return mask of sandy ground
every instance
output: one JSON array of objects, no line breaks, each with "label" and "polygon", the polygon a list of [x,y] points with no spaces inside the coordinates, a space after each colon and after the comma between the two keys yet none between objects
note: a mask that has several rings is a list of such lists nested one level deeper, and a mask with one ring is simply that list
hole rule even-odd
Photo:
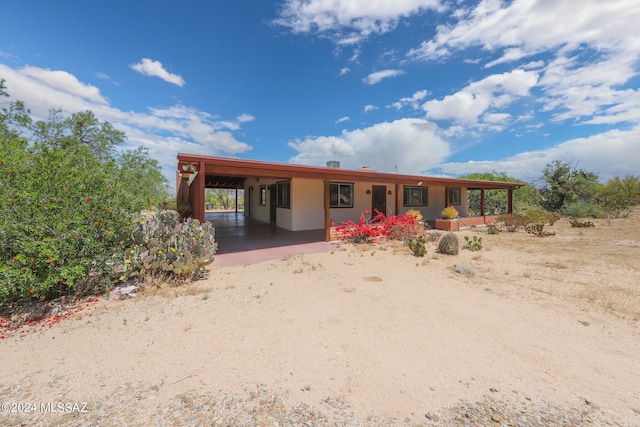
[{"label": "sandy ground", "polygon": [[[6,338],[0,344],[0,400],[27,402],[87,402],[86,413],[76,414],[73,425],[86,425],[108,419],[107,408],[133,411],[128,422],[144,424],[136,414],[160,413],[164,404],[184,392],[202,393],[245,392],[262,386],[282,397],[283,407],[303,403],[316,407],[329,397],[342,399],[359,419],[389,416],[411,425],[425,422],[425,415],[462,401],[474,402],[488,395],[504,403],[549,402],[572,409],[588,405],[600,416],[631,426],[640,425],[640,222],[637,215],[608,225],[597,219],[595,228],[575,229],[565,219],[550,228],[558,235],[541,239],[522,232],[489,235],[481,228],[459,232],[459,236],[481,235],[485,246],[480,252],[463,251],[457,256],[438,255],[431,244],[425,258],[416,258],[400,247],[386,243],[377,247],[344,245],[334,252],[291,257],[247,266],[217,268],[205,280],[183,288],[154,289],[129,301],[99,302],[93,311],[78,313],[50,329]],[[0,414],[0,424],[38,419],[40,423],[66,422],[56,414]]]}]

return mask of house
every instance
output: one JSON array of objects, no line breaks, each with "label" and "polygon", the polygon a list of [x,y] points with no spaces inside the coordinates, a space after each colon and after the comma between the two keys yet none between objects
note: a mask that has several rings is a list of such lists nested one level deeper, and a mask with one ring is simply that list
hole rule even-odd
[{"label": "house", "polygon": [[[329,162],[326,167],[297,165],[178,153],[177,194],[177,205],[188,203],[193,207],[193,217],[204,221],[205,205],[204,200],[205,188],[227,188],[244,189],[244,215],[257,220],[292,231],[325,229],[325,241],[332,238],[331,221],[340,224],[348,219],[357,220],[363,210],[379,211],[388,214],[400,215],[411,209],[420,211],[426,221],[438,228],[440,213],[447,206],[455,206],[461,217],[452,227],[485,224],[493,220],[484,213],[485,190],[504,190],[508,193],[506,212],[512,212],[513,191],[525,184],[520,183],[484,181],[378,172],[366,167],[359,170],[340,169],[338,162]],[[480,216],[469,218],[468,193],[476,190],[480,192]]]}]

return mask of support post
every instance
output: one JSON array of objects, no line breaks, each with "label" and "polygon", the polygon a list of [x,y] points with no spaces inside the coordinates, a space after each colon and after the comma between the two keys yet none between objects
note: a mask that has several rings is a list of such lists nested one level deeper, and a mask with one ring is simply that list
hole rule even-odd
[{"label": "support post", "polygon": [[400,198],[400,193],[399,188],[400,190],[400,186],[397,182],[395,185],[395,214],[397,217],[400,213],[400,205],[401,207]]},{"label": "support post", "polygon": [[330,220],[331,222],[330,213],[330,184],[329,179],[324,179],[324,221],[325,237],[325,241],[330,241]]},{"label": "support post", "polygon": [[481,191],[481,197],[480,214],[482,217],[486,216],[486,209],[485,188],[481,188],[480,193]]},{"label": "support post", "polygon": [[237,215],[238,211],[238,188],[236,185],[235,192],[235,212]]},{"label": "support post", "polygon": [[511,214],[513,213],[513,190],[514,189],[510,188],[508,190],[508,203],[507,210],[508,208],[508,213]]}]

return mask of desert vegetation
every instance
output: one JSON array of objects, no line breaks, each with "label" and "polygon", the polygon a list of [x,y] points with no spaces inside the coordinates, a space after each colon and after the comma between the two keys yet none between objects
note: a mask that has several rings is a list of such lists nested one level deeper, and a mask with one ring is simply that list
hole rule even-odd
[{"label": "desert vegetation", "polygon": [[[101,122],[89,111],[66,116],[60,111],[52,111],[47,121],[33,121],[24,103],[7,101],[2,104],[0,116],[0,307],[4,310],[20,305],[50,301],[62,297],[86,296],[104,292],[116,284],[139,280],[148,275],[169,275],[186,280],[200,275],[204,266],[212,261],[215,245],[212,226],[190,220],[183,224],[176,213],[164,212],[157,217],[140,215],[150,204],[158,206],[168,199],[167,184],[156,161],[150,158],[147,151],[141,148],[127,149],[125,134],[115,129],[107,122]],[[0,80],[0,97],[7,99],[4,82]]]}]

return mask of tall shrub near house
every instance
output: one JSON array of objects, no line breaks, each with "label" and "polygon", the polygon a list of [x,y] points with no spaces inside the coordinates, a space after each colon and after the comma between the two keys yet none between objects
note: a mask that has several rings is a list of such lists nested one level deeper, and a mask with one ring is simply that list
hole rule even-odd
[{"label": "tall shrub near house", "polygon": [[[91,112],[78,113],[66,118],[54,112],[48,121],[32,122],[27,111],[21,103],[4,104],[0,112],[0,301],[44,299],[75,292],[90,291],[108,286],[115,263],[115,255],[121,252],[140,210],[148,205],[149,192],[138,187],[150,183],[161,189],[164,183],[161,172],[142,150],[130,152],[125,156],[117,154],[116,147],[124,142],[124,134],[114,129],[109,123],[98,121]],[[0,96],[7,97],[3,84],[0,80]]]}]

